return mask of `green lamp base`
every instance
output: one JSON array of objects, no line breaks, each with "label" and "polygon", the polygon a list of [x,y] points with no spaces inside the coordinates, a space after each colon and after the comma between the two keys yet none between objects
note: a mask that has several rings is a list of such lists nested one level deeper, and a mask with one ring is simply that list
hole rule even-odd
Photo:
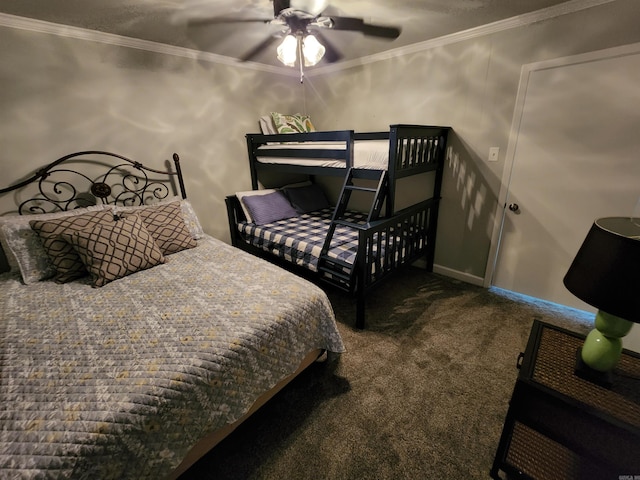
[{"label": "green lamp base", "polygon": [[582,346],[577,349],[575,368],[574,372],[578,377],[603,387],[609,389],[613,386],[613,376],[612,371],[599,371],[592,368],[587,365],[582,358]]},{"label": "green lamp base", "polygon": [[595,322],[595,328],[588,334],[582,347],[578,349],[578,356],[575,369],[576,375],[605,387],[610,387],[613,382],[611,373],[618,361],[622,351],[622,339],[630,330],[633,323],[627,320],[599,310],[596,315]]}]

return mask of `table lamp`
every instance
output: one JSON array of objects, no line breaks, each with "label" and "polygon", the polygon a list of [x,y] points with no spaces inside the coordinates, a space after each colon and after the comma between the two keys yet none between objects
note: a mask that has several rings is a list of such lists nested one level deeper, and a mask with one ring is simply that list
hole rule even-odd
[{"label": "table lamp", "polygon": [[583,345],[578,351],[575,374],[604,386],[612,386],[612,372],[620,357],[622,350],[622,339],[631,329],[633,323],[640,323],[640,218],[622,217],[599,218],[593,224],[568,271],[564,279],[564,284],[569,291],[582,300],[598,309],[595,318],[595,328],[587,336]]}]

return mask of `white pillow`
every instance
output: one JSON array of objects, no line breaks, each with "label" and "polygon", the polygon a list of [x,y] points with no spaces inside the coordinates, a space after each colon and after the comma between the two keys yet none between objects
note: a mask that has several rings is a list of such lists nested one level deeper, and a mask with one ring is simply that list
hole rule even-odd
[{"label": "white pillow", "polygon": [[12,272],[20,272],[24,283],[29,284],[48,278],[57,272],[51,263],[38,235],[31,227],[29,221],[42,220],[48,221],[66,217],[70,217],[103,210],[107,206],[100,204],[95,206],[51,213],[28,215],[30,214],[0,217],[0,241],[9,265]]},{"label": "white pillow", "polygon": [[277,189],[264,189],[262,190],[253,190],[249,191],[237,192],[235,194],[239,201],[248,222],[253,222],[253,219],[250,214],[243,201],[244,197],[263,195],[274,193]]}]

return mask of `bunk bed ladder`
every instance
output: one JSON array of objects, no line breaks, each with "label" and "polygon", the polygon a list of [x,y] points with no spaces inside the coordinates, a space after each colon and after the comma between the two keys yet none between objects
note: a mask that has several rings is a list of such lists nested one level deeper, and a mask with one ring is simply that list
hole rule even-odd
[{"label": "bunk bed ladder", "polygon": [[380,170],[380,174],[376,188],[366,187],[354,185],[353,179],[358,177],[358,169],[349,168],[336,206],[329,227],[318,261],[318,271],[325,274],[325,280],[344,290],[352,292],[355,287],[354,277],[356,261],[352,264],[330,256],[329,252],[332,246],[333,237],[338,226],[355,227],[358,226],[344,219],[345,214],[352,192],[356,191],[368,193],[372,196],[369,212],[366,219],[368,223],[378,218],[389,191],[388,175],[386,170]]}]

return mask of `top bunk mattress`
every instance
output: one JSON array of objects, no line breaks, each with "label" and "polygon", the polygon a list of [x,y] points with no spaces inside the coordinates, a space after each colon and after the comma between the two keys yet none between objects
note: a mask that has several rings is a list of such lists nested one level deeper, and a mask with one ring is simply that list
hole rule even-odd
[{"label": "top bunk mattress", "polygon": [[[344,160],[337,158],[308,158],[260,156],[260,152],[285,149],[296,150],[339,150],[343,152],[346,150],[346,143],[339,142],[317,142],[277,144],[269,144],[258,147],[256,158],[260,163],[296,165],[319,167],[346,168]],[[384,170],[388,169],[389,151],[389,140],[357,140],[353,142],[354,152],[354,168]]]}]

